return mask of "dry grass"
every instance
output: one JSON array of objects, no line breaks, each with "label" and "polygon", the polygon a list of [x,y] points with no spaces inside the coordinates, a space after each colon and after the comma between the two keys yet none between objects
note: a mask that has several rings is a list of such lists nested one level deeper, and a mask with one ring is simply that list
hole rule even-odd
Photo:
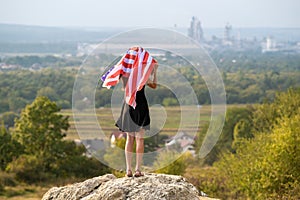
[{"label": "dry grass", "polygon": [[19,186],[9,187],[5,187],[5,191],[3,195],[1,196],[0,197],[1,200],[7,200],[5,199],[14,200],[38,200],[42,199],[43,195],[53,186],[46,187],[34,186],[29,186],[17,185]]}]

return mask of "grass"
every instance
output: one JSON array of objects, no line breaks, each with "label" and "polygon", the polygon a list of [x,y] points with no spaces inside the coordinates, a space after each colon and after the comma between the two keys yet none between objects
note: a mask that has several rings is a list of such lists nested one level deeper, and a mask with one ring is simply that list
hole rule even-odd
[{"label": "grass", "polygon": [[0,199],[7,200],[5,199],[14,200],[38,200],[42,199],[43,195],[52,187],[45,187],[26,185],[19,185],[17,186],[9,187],[5,187],[5,190],[3,194],[1,196],[0,194]]},{"label": "grass", "polygon": [[[160,122],[166,120],[160,130],[160,134],[164,134],[170,136],[174,136],[177,132],[180,124],[181,118],[181,114],[185,113],[185,122],[181,128],[184,131],[188,133],[200,132],[201,129],[205,123],[209,123],[211,116],[211,105],[205,105],[200,108],[199,113],[199,124],[194,124],[195,120],[192,115],[187,114],[196,107],[185,106],[179,107],[179,106],[159,108],[155,107],[150,107],[150,115],[154,113],[159,113],[151,116],[152,124],[153,126],[158,121]],[[108,137],[113,131],[119,130],[115,126],[115,121],[114,117],[118,118],[120,112],[120,108],[100,108],[95,110],[91,110],[90,112],[80,112],[76,114],[80,117],[80,121],[76,121],[76,126],[80,128],[82,136],[86,138],[97,138],[101,131]],[[76,129],[72,111],[71,109],[70,109],[60,111],[64,115],[69,116],[70,127],[67,133],[66,139],[72,140],[80,138]],[[245,104],[235,104],[231,105],[227,105],[227,109],[233,107],[245,107]],[[163,120],[164,116],[158,115],[165,113],[167,116]],[[154,117],[160,117],[163,119],[154,119]],[[95,116],[96,116],[97,120],[93,120]],[[98,124],[100,125],[101,129],[99,128]],[[218,109],[218,106],[215,107]]]},{"label": "grass", "polygon": [[50,188],[63,186],[74,183],[84,181],[84,179],[80,178],[70,178],[62,179],[64,178],[60,178],[56,180],[51,182],[45,182],[37,183],[33,185],[28,185],[24,183],[19,183],[13,186],[5,186],[5,191],[1,193],[0,191],[0,200],[38,200],[42,199],[43,196]]}]

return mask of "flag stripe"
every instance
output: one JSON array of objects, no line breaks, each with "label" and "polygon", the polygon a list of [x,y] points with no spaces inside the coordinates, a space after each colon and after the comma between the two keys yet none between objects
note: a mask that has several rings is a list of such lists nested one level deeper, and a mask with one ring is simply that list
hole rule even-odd
[{"label": "flag stripe", "polygon": [[151,55],[141,47],[131,47],[126,53],[117,64],[104,75],[102,77],[103,83],[103,87],[109,88],[117,84],[119,80],[121,75],[128,77],[127,84],[125,88],[125,102],[135,108],[136,104],[136,92],[141,89],[146,83],[153,69],[154,65],[157,61],[153,59]]}]

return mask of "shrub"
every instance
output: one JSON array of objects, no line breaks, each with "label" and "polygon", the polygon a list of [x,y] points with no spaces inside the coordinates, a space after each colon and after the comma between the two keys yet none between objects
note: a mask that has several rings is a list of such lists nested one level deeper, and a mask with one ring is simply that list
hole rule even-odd
[{"label": "shrub", "polygon": [[52,177],[54,176],[49,173],[45,172],[45,170],[43,170],[43,160],[32,155],[25,155],[23,154],[18,158],[10,163],[7,168],[7,171],[15,174],[17,180],[22,181],[23,181],[30,184],[38,182],[47,181]]},{"label": "shrub", "polygon": [[16,186],[17,184],[17,183],[14,177],[14,174],[12,174],[5,172],[0,172],[0,185],[5,186]]},{"label": "shrub", "polygon": [[161,173],[177,175],[183,175],[188,165],[188,160],[192,160],[193,159],[191,154],[187,152],[181,155],[180,153],[172,151],[163,151],[159,153],[156,160],[153,165],[153,166],[156,170],[154,171],[157,173]]},{"label": "shrub", "polygon": [[186,170],[183,176],[199,190],[205,193],[210,197],[214,197],[219,198],[221,197],[225,199],[232,199],[232,196],[230,195],[231,191],[229,191],[227,186],[226,183],[226,177],[223,176],[216,167],[199,167],[195,165],[196,166],[189,166]]}]

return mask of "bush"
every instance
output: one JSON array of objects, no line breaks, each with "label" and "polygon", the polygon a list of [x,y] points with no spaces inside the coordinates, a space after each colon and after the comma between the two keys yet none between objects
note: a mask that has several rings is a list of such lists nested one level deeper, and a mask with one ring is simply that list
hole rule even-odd
[{"label": "bush", "polygon": [[18,118],[18,115],[16,113],[12,112],[7,112],[3,113],[3,114],[1,118],[2,121],[3,119],[4,124],[9,127],[13,127],[14,126],[15,118]]},{"label": "bush", "polygon": [[220,198],[221,197],[224,199],[232,199],[230,195],[230,191],[228,191],[226,184],[226,177],[223,176],[216,167],[203,167],[191,166],[186,169],[186,170],[183,176],[191,183],[200,191],[202,191],[208,195],[210,197]]},{"label": "bush", "polygon": [[0,193],[1,195],[3,191],[4,193],[4,187],[2,183],[0,183]]},{"label": "bush", "polygon": [[248,140],[244,140],[243,144],[237,150],[236,154],[228,154],[223,157],[221,161],[217,163],[217,166],[228,180],[227,186],[228,190],[236,192],[235,194],[241,193],[251,199],[299,199],[300,195],[295,191],[299,191],[300,175],[300,145],[300,114],[291,118],[284,118],[279,124],[275,126],[271,133],[267,134],[262,134],[256,135],[254,139]]},{"label": "bush", "polygon": [[66,160],[61,160],[58,164],[56,173],[58,177],[66,177],[85,178],[89,178],[105,174],[109,172],[109,168],[108,168],[99,161],[94,158],[90,158],[83,156],[74,156],[70,157]]},{"label": "bush", "polygon": [[178,102],[177,99],[169,97],[168,98],[164,98],[162,102],[163,105],[166,106],[176,106],[180,104]]},{"label": "bush", "polygon": [[187,152],[181,155],[180,153],[172,151],[164,151],[159,153],[155,162],[154,162],[153,166],[156,170],[154,171],[157,173],[171,174],[176,175],[183,175],[187,167],[189,162],[187,161],[192,161],[192,159],[193,159],[191,154]]},{"label": "bush", "polygon": [[[284,93],[279,93],[273,102],[267,102],[256,107],[254,111],[250,111],[250,115],[244,116],[251,116],[247,122],[244,117],[239,120],[234,120],[239,118],[239,113],[233,114],[231,119],[226,118],[225,126],[223,131],[228,132],[229,137],[229,141],[233,139],[234,151],[230,148],[224,148],[221,154],[219,161],[215,162],[213,166],[217,169],[217,176],[222,178],[224,182],[218,182],[218,178],[215,179],[207,175],[211,180],[203,184],[207,186],[207,191],[211,192],[215,195],[220,197],[221,195],[226,199],[300,199],[299,187],[300,179],[300,115],[300,97],[300,90],[291,90]],[[222,190],[219,185],[224,186],[223,194],[220,194],[218,190]],[[226,126],[227,121],[235,126]],[[206,175],[200,178],[206,180]],[[208,170],[207,174],[211,173]]]},{"label": "bush", "polygon": [[0,185],[4,186],[2,187],[7,186],[13,186],[13,187],[17,185],[17,183],[14,177],[14,174],[12,174],[5,172],[0,172]]},{"label": "bush", "polygon": [[0,170],[5,170],[6,166],[15,158],[16,158],[22,153],[24,148],[15,140],[13,139],[11,135],[4,127],[4,125],[0,126]]},{"label": "bush", "polygon": [[25,155],[23,154],[18,158],[10,163],[7,168],[7,171],[15,174],[17,180],[22,181],[23,181],[30,184],[38,182],[46,181],[50,179],[54,176],[49,173],[45,172],[45,170],[43,170],[43,167],[42,160],[32,155]]}]

